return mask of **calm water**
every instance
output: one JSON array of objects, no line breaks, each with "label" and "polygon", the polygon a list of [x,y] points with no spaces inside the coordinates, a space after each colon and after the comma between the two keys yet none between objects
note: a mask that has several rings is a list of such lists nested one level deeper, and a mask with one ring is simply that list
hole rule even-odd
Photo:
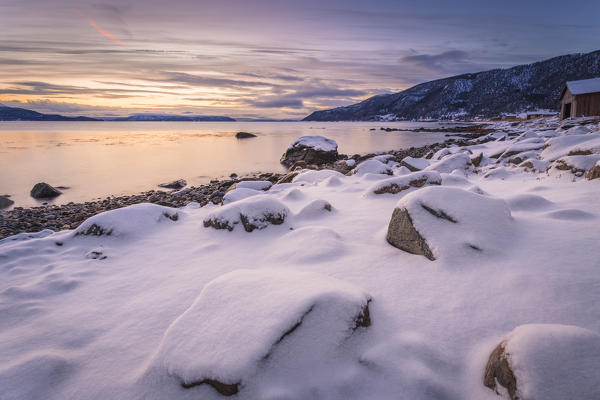
[{"label": "calm water", "polygon": [[[433,143],[445,139],[442,133],[384,132],[379,130],[381,126],[410,129],[423,126],[438,127],[437,123],[397,122],[393,123],[347,122],[324,123],[306,122],[49,122],[0,122],[0,194],[10,194],[17,206],[32,206],[41,204],[29,196],[29,192],[35,183],[44,181],[54,186],[67,186],[62,195],[54,200],[55,204],[84,201],[111,195],[131,194],[156,188],[157,183],[183,178],[191,185],[205,183],[212,178],[228,176],[234,172],[240,175],[260,171],[284,171],[278,160],[292,141],[303,135],[324,135],[337,141],[340,153],[350,154],[383,151]],[[234,137],[237,131],[247,131],[257,134],[258,138],[239,140]]]}]

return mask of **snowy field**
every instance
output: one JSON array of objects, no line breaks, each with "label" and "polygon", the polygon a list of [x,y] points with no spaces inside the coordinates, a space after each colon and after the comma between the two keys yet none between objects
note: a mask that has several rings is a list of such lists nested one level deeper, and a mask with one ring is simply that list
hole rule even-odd
[{"label": "snowy field", "polygon": [[[497,133],[473,141],[472,146],[444,148],[430,158],[397,160],[382,155],[357,165],[348,177],[332,170],[303,170],[290,184],[246,183],[228,193],[223,205],[172,209],[146,203],[96,215],[72,231],[21,234],[0,241],[0,399],[223,399],[228,395],[242,399],[453,399],[492,400],[500,397],[483,383],[489,356],[500,343],[508,356],[520,399],[600,399],[600,200],[600,179],[586,180],[586,171],[600,167],[600,129],[597,122],[566,127],[551,119],[518,124],[496,123]],[[504,399],[510,395],[499,383],[496,389]]]}]

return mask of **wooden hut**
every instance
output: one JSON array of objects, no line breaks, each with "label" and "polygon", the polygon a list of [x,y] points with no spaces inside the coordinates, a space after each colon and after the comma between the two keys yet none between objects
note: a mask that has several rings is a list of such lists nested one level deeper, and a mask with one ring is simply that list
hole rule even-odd
[{"label": "wooden hut", "polygon": [[561,93],[560,99],[561,103],[561,119],[573,117],[592,116],[600,116],[600,78],[594,78],[585,80],[571,81],[567,82]]}]

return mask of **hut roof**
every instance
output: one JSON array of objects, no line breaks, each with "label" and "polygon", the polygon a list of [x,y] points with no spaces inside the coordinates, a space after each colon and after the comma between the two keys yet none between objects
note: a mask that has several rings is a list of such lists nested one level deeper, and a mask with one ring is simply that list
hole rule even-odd
[{"label": "hut roof", "polygon": [[584,94],[600,92],[600,78],[592,78],[594,79],[589,79],[574,81],[570,81],[566,83],[566,84],[570,91],[573,95],[577,95]]}]

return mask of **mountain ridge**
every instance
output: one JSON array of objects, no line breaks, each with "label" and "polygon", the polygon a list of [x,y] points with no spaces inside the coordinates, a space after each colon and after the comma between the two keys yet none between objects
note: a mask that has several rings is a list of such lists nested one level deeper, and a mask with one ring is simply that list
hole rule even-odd
[{"label": "mountain ridge", "polygon": [[566,81],[592,78],[600,76],[600,50],[588,53],[580,53],[564,55],[533,63],[506,68],[458,75],[422,83],[397,93],[376,95],[356,104],[325,110],[316,111],[304,118],[303,121],[358,121],[381,120],[450,119],[494,118],[506,114],[513,114],[540,109],[559,110],[559,95]]}]

